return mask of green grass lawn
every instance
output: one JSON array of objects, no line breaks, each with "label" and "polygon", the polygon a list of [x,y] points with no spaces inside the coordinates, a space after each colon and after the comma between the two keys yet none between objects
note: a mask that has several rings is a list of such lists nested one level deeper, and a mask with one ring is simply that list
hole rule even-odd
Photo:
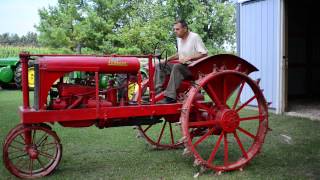
[{"label": "green grass lawn", "polygon": [[[160,179],[193,179],[193,175],[199,171],[198,167],[193,167],[193,158],[182,156],[182,149],[174,150],[154,150],[141,139],[136,138],[137,132],[131,127],[110,128],[101,130],[95,127],[74,129],[76,128],[63,128],[59,124],[55,124],[53,128],[61,139],[63,147],[63,153],[61,162],[56,171],[45,179]],[[212,171],[207,171],[198,179],[211,179],[215,178],[220,179],[320,179],[320,122],[301,118],[283,116],[270,114],[269,125],[272,130],[267,135],[261,154],[252,160],[250,164],[244,168],[242,172],[238,171],[228,172],[218,176]],[[22,103],[20,91],[14,91],[0,90],[0,138],[2,143],[9,130],[19,123],[18,106]],[[16,179],[5,169],[1,157],[0,168],[0,179]],[[287,142],[283,135],[290,136],[292,141]]]}]

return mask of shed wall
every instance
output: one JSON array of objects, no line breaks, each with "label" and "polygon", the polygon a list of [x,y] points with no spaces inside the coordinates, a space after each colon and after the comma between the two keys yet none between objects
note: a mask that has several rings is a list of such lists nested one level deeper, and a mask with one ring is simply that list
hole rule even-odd
[{"label": "shed wall", "polygon": [[[278,88],[279,90],[280,72],[279,68],[280,66],[280,15],[280,0],[257,0],[255,1],[249,1],[240,4],[240,13],[238,17],[240,19],[238,23],[240,23],[238,35],[240,39],[240,44],[239,51],[240,56],[248,61],[258,68],[260,71],[252,73],[250,76],[254,79],[261,78],[260,87],[264,90],[264,94],[268,102],[272,102],[270,108],[279,109],[279,95]],[[252,95],[245,91],[240,99],[249,99]]]}]

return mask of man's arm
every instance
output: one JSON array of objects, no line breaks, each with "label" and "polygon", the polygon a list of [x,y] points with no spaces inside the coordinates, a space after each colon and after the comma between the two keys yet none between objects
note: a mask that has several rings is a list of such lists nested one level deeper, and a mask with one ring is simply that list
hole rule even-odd
[{"label": "man's arm", "polygon": [[198,53],[200,52],[194,54],[194,55],[186,57],[187,58],[179,59],[179,61],[183,64],[187,64],[191,62],[192,61],[194,61],[207,56],[207,53],[203,54],[204,53]]},{"label": "man's arm", "polygon": [[177,60],[179,56],[178,57],[178,53],[175,53],[175,54],[169,57],[168,60],[168,61]]}]

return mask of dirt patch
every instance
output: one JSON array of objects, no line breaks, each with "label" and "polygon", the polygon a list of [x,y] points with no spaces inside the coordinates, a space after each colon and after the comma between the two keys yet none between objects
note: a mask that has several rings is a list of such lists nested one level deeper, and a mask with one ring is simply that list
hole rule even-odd
[{"label": "dirt patch", "polygon": [[316,98],[314,99],[310,99],[310,98],[308,99],[298,99],[289,101],[289,110],[286,114],[291,116],[295,116],[308,118],[312,120],[319,120],[320,122],[320,99]]}]

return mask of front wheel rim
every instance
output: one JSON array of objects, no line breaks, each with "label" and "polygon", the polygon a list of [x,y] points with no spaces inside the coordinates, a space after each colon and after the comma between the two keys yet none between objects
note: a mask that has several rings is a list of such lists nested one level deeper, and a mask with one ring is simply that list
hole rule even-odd
[{"label": "front wheel rim", "polygon": [[[59,163],[61,159],[62,153],[62,146],[58,137],[55,132],[43,127],[37,126],[31,126],[29,127],[24,127],[12,133],[8,138],[4,145],[3,152],[3,157],[6,168],[14,175],[20,178],[25,178],[29,179],[36,178],[48,175],[56,168]],[[31,143],[26,140],[29,135]]]}]

